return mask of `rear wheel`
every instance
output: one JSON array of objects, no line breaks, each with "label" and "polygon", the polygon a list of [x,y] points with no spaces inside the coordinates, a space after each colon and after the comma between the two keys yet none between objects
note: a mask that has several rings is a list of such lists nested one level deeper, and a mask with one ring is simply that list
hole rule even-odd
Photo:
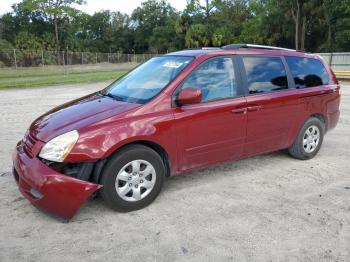
[{"label": "rear wheel", "polygon": [[321,147],[323,140],[325,127],[323,122],[319,119],[315,117],[311,117],[305,122],[292,146],[288,150],[291,155],[296,158],[304,160],[311,159],[317,154]]},{"label": "rear wheel", "polygon": [[109,206],[116,210],[123,211],[130,211],[140,209],[151,203],[158,195],[164,182],[165,174],[165,167],[162,159],[157,152],[152,149],[142,145],[131,145],[124,148],[111,158],[104,169],[101,180],[103,187],[101,190],[101,196]]}]

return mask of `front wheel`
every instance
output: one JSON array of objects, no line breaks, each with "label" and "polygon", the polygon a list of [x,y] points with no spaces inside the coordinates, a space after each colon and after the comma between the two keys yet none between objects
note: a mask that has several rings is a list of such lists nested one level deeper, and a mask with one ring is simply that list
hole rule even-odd
[{"label": "front wheel", "polygon": [[100,192],[102,197],[109,206],[118,211],[130,211],[140,209],[151,203],[158,195],[164,182],[165,174],[165,167],[161,157],[152,149],[142,145],[131,145],[124,148],[111,158],[104,169],[102,176],[101,183],[103,187]]},{"label": "front wheel", "polygon": [[325,130],[325,126],[323,122],[319,119],[315,117],[311,117],[306,121],[301,129],[298,134],[292,146],[288,150],[291,155],[296,158],[303,160],[311,159],[317,154],[321,147],[323,140]]}]

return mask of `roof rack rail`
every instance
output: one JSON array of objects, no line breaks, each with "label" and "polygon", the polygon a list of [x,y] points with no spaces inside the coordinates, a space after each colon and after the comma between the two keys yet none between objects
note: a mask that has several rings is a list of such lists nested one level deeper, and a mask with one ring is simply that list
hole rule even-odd
[{"label": "roof rack rail", "polygon": [[219,47],[199,47],[197,48],[188,48],[184,50],[218,50],[222,49]]},{"label": "roof rack rail", "polygon": [[243,48],[247,48],[264,49],[276,50],[293,51],[297,51],[293,49],[291,49],[278,47],[262,45],[248,44],[229,44],[231,45],[226,45],[221,47],[222,49],[227,50],[238,49]]},{"label": "roof rack rail", "polygon": [[217,50],[222,48],[219,47],[203,47],[200,49],[205,50]]}]

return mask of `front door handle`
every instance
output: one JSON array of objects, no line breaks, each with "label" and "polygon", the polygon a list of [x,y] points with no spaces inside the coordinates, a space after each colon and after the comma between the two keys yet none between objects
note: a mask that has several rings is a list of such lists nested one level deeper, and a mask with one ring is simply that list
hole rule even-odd
[{"label": "front door handle", "polygon": [[247,109],[249,112],[258,111],[262,109],[264,107],[261,105],[257,105],[255,106],[251,106],[247,107]]},{"label": "front door handle", "polygon": [[239,114],[246,114],[247,112],[247,108],[243,107],[245,108],[238,108],[231,110],[232,113]]}]

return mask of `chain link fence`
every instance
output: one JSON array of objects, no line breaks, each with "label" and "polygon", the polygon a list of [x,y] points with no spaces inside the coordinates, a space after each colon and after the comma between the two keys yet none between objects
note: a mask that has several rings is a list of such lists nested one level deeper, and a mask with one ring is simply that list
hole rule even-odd
[{"label": "chain link fence", "polygon": [[60,66],[81,65],[104,64],[108,64],[131,63],[135,64],[142,63],[156,55],[153,54],[133,54],[111,53],[103,53],[81,52],[62,51],[24,50],[13,49],[11,50],[0,50],[0,68],[14,68],[16,69],[24,67],[37,67],[54,66],[52,65]]},{"label": "chain link fence", "polygon": [[[7,68],[11,67],[15,68],[22,67],[35,67],[51,65],[59,65],[63,66],[74,65],[84,65],[106,63],[116,64],[117,63],[142,63],[157,55],[153,54],[134,54],[112,53],[75,52],[67,51],[58,51],[28,50],[8,49],[10,50],[0,50],[0,68]],[[332,67],[335,70],[350,70],[350,52],[348,53],[319,53]]]}]

